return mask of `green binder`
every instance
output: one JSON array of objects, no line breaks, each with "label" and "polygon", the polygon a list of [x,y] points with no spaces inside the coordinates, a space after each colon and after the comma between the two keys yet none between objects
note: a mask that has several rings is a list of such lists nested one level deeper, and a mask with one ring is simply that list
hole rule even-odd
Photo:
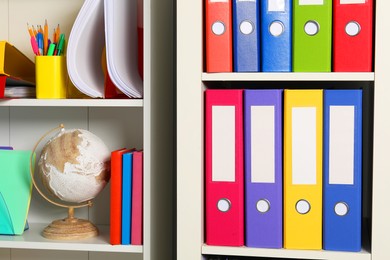
[{"label": "green binder", "polygon": [[293,72],[331,72],[332,42],[332,0],[294,0],[293,11]]},{"label": "green binder", "polygon": [[[20,235],[25,230],[28,212],[31,198],[32,182],[30,175],[30,159],[31,151],[5,150],[0,150],[0,194],[1,192],[0,201],[0,234],[11,235]],[[35,154],[34,156],[34,162],[35,160]]]}]

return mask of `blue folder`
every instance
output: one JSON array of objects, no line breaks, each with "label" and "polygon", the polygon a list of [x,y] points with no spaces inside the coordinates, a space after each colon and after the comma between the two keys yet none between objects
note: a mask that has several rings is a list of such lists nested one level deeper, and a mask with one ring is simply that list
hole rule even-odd
[{"label": "blue folder", "polygon": [[261,71],[266,72],[292,72],[292,21],[291,8],[292,4],[291,0],[278,1],[272,0],[265,0],[261,2],[261,54]]},{"label": "blue folder", "polygon": [[131,201],[132,187],[132,164],[133,155],[131,151],[122,155],[122,222],[121,243],[124,245],[129,245],[131,242],[131,205],[132,199]]},{"label": "blue folder", "polygon": [[324,99],[324,183],[324,199],[323,246],[325,250],[350,251],[361,251],[362,197],[362,90],[325,90]]},{"label": "blue folder", "polygon": [[233,0],[233,56],[234,72],[260,72],[260,58],[259,19],[259,0]]}]

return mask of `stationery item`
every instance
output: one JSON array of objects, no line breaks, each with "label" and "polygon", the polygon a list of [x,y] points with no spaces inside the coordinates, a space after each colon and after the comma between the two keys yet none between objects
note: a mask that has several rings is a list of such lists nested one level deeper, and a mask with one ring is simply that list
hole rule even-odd
[{"label": "stationery item", "polygon": [[32,49],[35,55],[38,55],[36,56],[40,55],[40,54],[37,42],[35,36],[32,36],[30,39],[30,44],[31,42]]},{"label": "stationery item", "polygon": [[56,44],[52,43],[49,45],[48,53],[47,51],[47,56],[53,56],[54,55],[54,51],[56,46]]},{"label": "stationery item", "polygon": [[209,90],[205,91],[205,162],[205,175],[206,206],[205,211],[206,231],[205,242],[209,245],[232,246],[244,246],[244,201],[243,144],[243,101],[243,90]]},{"label": "stationery item", "polygon": [[59,56],[63,54],[64,47],[65,43],[65,35],[63,34],[61,34],[59,40],[59,41],[56,47],[55,51],[55,55]]},{"label": "stationery item", "polygon": [[99,60],[104,46],[105,45],[103,27],[104,29],[104,21],[103,0],[85,0],[77,16],[68,39],[67,52],[67,69],[71,80],[76,87],[84,94],[95,98],[104,98],[104,77]]},{"label": "stationery item", "polygon": [[132,178],[133,176],[132,187],[132,194],[131,227],[131,244],[136,245],[143,245],[143,235],[142,237],[143,229],[143,151],[133,151],[133,173]]},{"label": "stationery item", "polygon": [[6,86],[6,87],[4,91],[4,97],[7,98],[35,98],[36,96],[36,88],[33,86]]},{"label": "stationery item", "polygon": [[129,152],[122,154],[122,214],[121,219],[122,223],[121,228],[121,245],[129,245],[131,242],[131,211],[132,207],[131,203],[132,201],[131,197],[132,189],[132,184],[133,162],[133,152]]},{"label": "stationery item", "polygon": [[206,72],[233,72],[233,61],[232,20],[232,5],[231,0],[206,0],[205,9],[205,16],[206,58]]},{"label": "stationery item", "polygon": [[233,34],[234,72],[260,72],[260,36],[259,23],[260,15],[259,0],[233,0]]},{"label": "stationery item", "polygon": [[332,0],[294,0],[293,13],[293,72],[331,72],[331,61],[332,29]]},{"label": "stationery item", "polygon": [[334,0],[333,14],[333,70],[336,72],[372,72],[372,58],[373,36],[373,0]]},{"label": "stationery item", "polygon": [[[31,151],[9,150],[0,150],[0,214],[0,234],[7,235],[20,235],[24,232],[26,225],[31,196],[32,184],[30,173],[30,161]],[[34,154],[33,160],[35,160],[35,156]],[[16,189],[19,192],[15,192]]]},{"label": "stationery item", "polygon": [[107,98],[117,98],[115,99],[129,98],[119,90],[112,81],[109,74],[108,73],[107,69],[106,50],[107,49],[103,48],[101,60],[102,69],[104,74],[104,97]]},{"label": "stationery item", "polygon": [[284,101],[284,202],[284,247],[288,249],[322,249],[322,165],[323,111],[323,90],[285,90]]},{"label": "stationery item", "polygon": [[7,146],[0,146],[0,150],[13,150],[13,147]]},{"label": "stationery item", "polygon": [[261,38],[261,44],[262,48],[261,57],[261,71],[266,72],[292,72],[292,4],[292,0],[267,0],[265,1],[261,1]]},{"label": "stationery item", "polygon": [[[143,94],[143,83],[138,71],[138,60],[137,56],[143,54],[138,54],[137,23],[137,1],[119,0],[104,0],[105,41],[106,42],[107,64],[107,69],[111,79],[118,89],[129,97],[136,98],[142,98]],[[124,24],[127,26],[122,26]]]},{"label": "stationery item", "polygon": [[9,43],[5,41],[0,41],[0,98],[4,98],[5,86],[10,84],[15,85],[35,85],[35,66],[33,62],[26,56],[14,46]]},{"label": "stationery item", "polygon": [[274,248],[282,248],[282,214],[283,210],[282,203],[282,108],[282,90],[244,90],[244,107],[245,123],[244,128],[245,146],[245,222],[246,246],[251,247]]},{"label": "stationery item", "polygon": [[130,151],[130,150],[123,148],[116,150],[111,153],[111,180],[110,203],[110,244],[117,245],[121,244],[121,235],[122,227],[121,223],[122,213],[122,155]]},{"label": "stationery item", "polygon": [[44,55],[43,44],[44,40],[43,39],[43,35],[40,31],[37,35],[37,42],[39,51],[39,55]]},{"label": "stationery item", "polygon": [[362,199],[362,90],[325,90],[324,95],[324,182],[324,224],[323,228],[324,236],[324,249],[328,250],[347,251],[361,251]]},{"label": "stationery item", "polygon": [[48,47],[48,27],[47,20],[45,20],[44,30],[43,37],[44,38],[43,45],[44,45],[43,48],[43,54],[41,55],[47,55]]},{"label": "stationery item", "polygon": [[36,72],[36,97],[39,99],[59,99],[67,97],[67,90],[66,83],[67,77],[65,56],[35,56]]}]

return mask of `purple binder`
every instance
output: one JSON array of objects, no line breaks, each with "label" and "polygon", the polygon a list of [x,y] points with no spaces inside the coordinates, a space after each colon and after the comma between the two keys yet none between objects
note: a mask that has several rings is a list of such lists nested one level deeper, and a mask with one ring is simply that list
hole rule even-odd
[{"label": "purple binder", "polygon": [[244,113],[245,155],[245,216],[246,246],[250,247],[269,248],[282,248],[282,148],[282,90],[245,90],[244,95],[244,105],[245,109]]}]

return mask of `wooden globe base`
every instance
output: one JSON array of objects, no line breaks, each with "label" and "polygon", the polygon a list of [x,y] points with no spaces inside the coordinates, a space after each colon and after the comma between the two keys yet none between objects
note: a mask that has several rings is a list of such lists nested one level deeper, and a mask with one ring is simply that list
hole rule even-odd
[{"label": "wooden globe base", "polygon": [[42,234],[45,238],[59,240],[79,240],[94,237],[98,235],[98,231],[97,227],[93,225],[90,221],[82,219],[73,218],[71,219],[68,218],[64,219],[55,220],[44,229]]},{"label": "wooden globe base", "polygon": [[89,238],[97,236],[99,232],[96,226],[92,224],[89,220],[74,218],[74,209],[69,207],[68,217],[64,219],[55,220],[44,229],[42,233],[43,237],[50,239],[59,240],[80,240]]}]

